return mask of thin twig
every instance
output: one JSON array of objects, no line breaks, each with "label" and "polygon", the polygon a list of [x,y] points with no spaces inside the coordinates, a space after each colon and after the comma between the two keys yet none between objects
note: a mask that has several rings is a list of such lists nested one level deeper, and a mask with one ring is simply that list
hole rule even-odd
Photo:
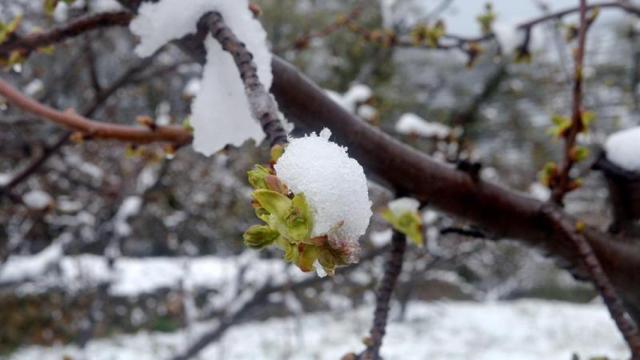
[{"label": "thin twig", "polygon": [[565,194],[570,191],[572,179],[570,173],[576,161],[573,155],[575,148],[578,134],[583,131],[583,111],[582,107],[583,93],[583,77],[584,61],[586,45],[586,35],[591,23],[587,18],[587,11],[588,7],[585,0],[580,0],[580,24],[578,38],[578,45],[575,54],[575,61],[572,110],[571,126],[565,136],[564,149],[564,158],[559,173],[558,177],[553,188],[552,199],[555,204],[562,204]]},{"label": "thin twig", "polygon": [[49,46],[80,35],[93,30],[115,26],[127,26],[133,17],[131,13],[127,11],[119,11],[115,12],[107,12],[86,16],[71,22],[61,27],[45,32],[37,32],[24,36],[15,36],[4,43],[0,44],[0,57],[8,57],[12,52],[17,51],[22,55],[26,57],[33,52],[41,48]]},{"label": "thin twig", "polygon": [[377,293],[373,324],[370,332],[370,336],[367,340],[367,347],[364,352],[360,355],[360,360],[376,360],[380,359],[379,352],[386,332],[386,328],[390,307],[390,303],[397,281],[402,269],[406,247],[406,238],[404,234],[394,230],[391,242],[391,247],[388,259],[385,268],[384,275]]}]

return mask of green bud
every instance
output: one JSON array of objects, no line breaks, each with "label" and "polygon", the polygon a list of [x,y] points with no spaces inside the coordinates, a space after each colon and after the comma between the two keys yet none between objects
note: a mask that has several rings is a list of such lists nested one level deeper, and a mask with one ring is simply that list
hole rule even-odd
[{"label": "green bud", "polygon": [[271,160],[273,163],[277,162],[280,157],[281,157],[285,150],[284,146],[280,145],[276,145],[271,148],[271,153],[270,151],[271,156]]},{"label": "green bud", "polygon": [[555,137],[564,137],[567,132],[571,126],[571,121],[568,117],[555,115],[551,119],[553,125],[548,131],[549,134]]},{"label": "green bud", "polygon": [[270,213],[276,215],[280,219],[284,219],[287,215],[291,206],[292,202],[289,198],[282,194],[271,190],[260,189],[253,192],[253,196],[260,206]]},{"label": "green bud", "polygon": [[270,171],[265,167],[261,165],[255,165],[253,169],[247,172],[248,181],[254,189],[267,189],[266,177],[271,175]]},{"label": "green bud", "polygon": [[257,249],[261,249],[274,243],[274,241],[281,235],[276,231],[267,226],[261,225],[254,225],[247,230],[243,235],[244,242],[246,246],[252,248]]},{"label": "green bud", "polygon": [[415,244],[420,247],[424,245],[424,238],[422,232],[423,229],[422,224],[422,220],[418,213],[406,212],[398,216],[389,209],[385,209],[382,214],[382,218],[388,222],[395,230],[402,233]]},{"label": "green bud", "polygon": [[585,160],[587,159],[589,155],[589,151],[587,148],[583,147],[576,147],[572,149],[571,154],[572,159],[576,162],[580,162]]}]

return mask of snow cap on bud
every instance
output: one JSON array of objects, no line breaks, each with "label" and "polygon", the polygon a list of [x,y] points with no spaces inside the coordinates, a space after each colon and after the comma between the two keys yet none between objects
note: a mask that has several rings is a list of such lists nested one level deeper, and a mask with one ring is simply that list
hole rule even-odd
[{"label": "snow cap on bud", "polygon": [[366,231],[371,215],[371,203],[369,199],[367,182],[363,169],[357,161],[349,157],[346,149],[329,140],[331,133],[328,129],[323,129],[319,136],[314,133],[308,136],[291,140],[285,151],[279,158],[274,166],[278,178],[295,194],[304,193],[313,216],[314,224],[311,237],[327,236],[330,245],[353,255],[350,259],[351,262],[356,261],[359,247],[358,240]]},{"label": "snow cap on bud", "polygon": [[418,246],[423,246],[424,242],[423,231],[423,221],[418,211],[420,206],[419,201],[413,198],[404,197],[389,202],[387,209],[383,211],[382,216],[395,230],[404,234]]}]

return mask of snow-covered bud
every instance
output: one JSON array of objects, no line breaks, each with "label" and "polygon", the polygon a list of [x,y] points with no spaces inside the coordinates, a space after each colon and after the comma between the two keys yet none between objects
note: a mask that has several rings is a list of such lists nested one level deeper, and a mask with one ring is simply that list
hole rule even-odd
[{"label": "snow-covered bud", "polygon": [[[371,213],[371,203],[368,196],[367,182],[362,167],[353,159],[348,156],[346,149],[328,140],[330,132],[324,129],[320,136],[315,134],[297,139],[291,139],[284,152],[277,149],[271,154],[275,162],[273,168],[257,165],[248,174],[249,182],[254,188],[253,198],[257,216],[266,223],[272,234],[278,234],[273,243],[285,252],[285,259],[295,264],[304,271],[311,271],[315,267],[331,275],[337,267],[357,261],[360,249],[358,239],[367,229]],[[249,246],[256,247],[263,244],[265,229],[253,227],[244,236]]]},{"label": "snow-covered bud", "polygon": [[382,216],[395,230],[404,234],[418,246],[424,246],[423,227],[423,221],[418,211],[421,204],[416,199],[405,197],[403,198],[399,198],[389,203],[388,208],[383,211]]}]

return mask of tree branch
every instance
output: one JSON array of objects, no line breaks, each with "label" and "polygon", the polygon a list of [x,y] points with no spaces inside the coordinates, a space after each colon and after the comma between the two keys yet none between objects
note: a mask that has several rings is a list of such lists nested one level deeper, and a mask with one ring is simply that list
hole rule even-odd
[{"label": "tree branch", "polygon": [[385,271],[376,296],[376,307],[374,313],[374,318],[372,327],[370,331],[370,336],[367,340],[367,348],[360,356],[360,360],[380,360],[379,354],[383,339],[386,332],[386,328],[390,307],[390,303],[397,281],[402,269],[406,247],[406,238],[404,234],[394,230],[391,242],[391,247],[388,259],[385,266]]},{"label": "tree branch", "polygon": [[192,139],[191,133],[182,127],[178,126],[157,126],[153,128],[141,128],[117,124],[111,124],[95,121],[80,115],[70,110],[61,112],[28,97],[20,92],[5,81],[0,78],[0,95],[4,96],[7,100],[23,110],[37,116],[55,123],[73,131],[80,132],[84,137],[99,139],[112,139],[140,144],[155,142],[168,142],[173,143],[179,146],[190,143]]},{"label": "tree branch", "polygon": [[127,11],[120,11],[116,12],[107,12],[83,17],[73,21],[66,25],[46,32],[37,32],[21,37],[16,35],[0,45],[0,57],[8,57],[12,52],[17,51],[26,57],[34,51],[82,34],[93,30],[115,26],[127,26],[132,18],[132,14]]},{"label": "tree branch", "polygon": [[583,78],[584,60],[586,49],[586,35],[591,23],[587,18],[587,9],[586,0],[581,0],[580,13],[580,24],[578,38],[578,45],[575,54],[574,79],[572,113],[571,124],[565,136],[564,147],[564,158],[557,179],[554,183],[552,195],[552,200],[557,204],[561,205],[566,194],[572,190],[572,179],[570,173],[576,162],[574,154],[576,149],[577,135],[584,131],[583,114]]}]

